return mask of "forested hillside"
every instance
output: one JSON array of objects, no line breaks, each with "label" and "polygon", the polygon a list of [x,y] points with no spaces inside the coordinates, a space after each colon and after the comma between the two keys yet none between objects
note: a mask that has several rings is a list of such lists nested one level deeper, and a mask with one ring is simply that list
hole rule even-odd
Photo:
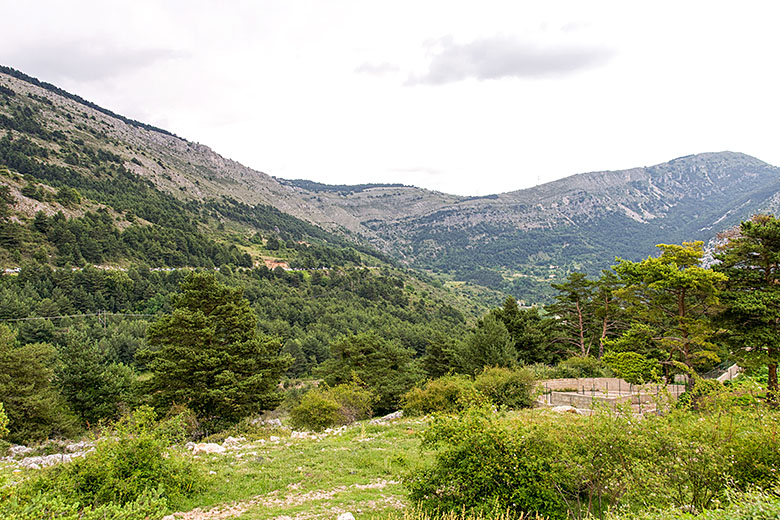
[{"label": "forested hillside", "polygon": [[[59,212],[78,221],[66,235],[74,247],[63,246],[61,223],[40,222],[37,230],[22,230],[14,218],[0,230],[0,238],[29,256],[52,257],[55,262],[115,262],[128,257],[154,265],[205,266],[229,263],[247,266],[268,254],[256,247],[271,236],[312,245],[300,265],[313,266],[324,260],[322,247],[357,249],[366,258],[398,262],[455,281],[463,281],[509,293],[526,303],[550,302],[549,281],[561,281],[573,270],[596,274],[618,256],[636,261],[652,253],[655,243],[708,239],[757,212],[776,210],[780,185],[777,168],[740,153],[722,152],[683,157],[655,166],[619,171],[580,174],[526,190],[481,197],[460,197],[398,184],[329,185],[303,180],[276,179],[223,158],[204,146],[181,139],[168,132],[123,117],[12,69],[0,70],[0,127],[7,131],[0,144],[0,163],[11,170],[2,174],[16,211],[31,220],[39,209],[50,218]],[[109,217],[119,230],[96,243],[86,237],[94,226],[105,226]],[[0,262],[15,267],[14,259],[4,256]]]},{"label": "forested hillside", "polygon": [[[250,197],[244,184],[237,197],[215,187],[222,181],[240,183],[221,168],[218,180],[188,176],[209,158],[219,157],[206,149],[188,155],[177,148],[191,149],[194,145],[160,130],[118,116],[11,70],[14,76],[0,75],[0,265],[0,310],[6,353],[17,361],[35,357],[44,377],[56,377],[58,392],[45,397],[45,408],[61,419],[36,424],[32,419],[17,439],[43,437],[69,431],[72,426],[115,417],[125,407],[134,404],[135,386],[147,370],[146,361],[136,355],[149,348],[148,325],[177,306],[175,295],[188,277],[213,273],[217,282],[238,291],[249,303],[258,334],[267,339],[273,354],[288,360],[283,371],[288,377],[309,376],[332,355],[331,346],[344,337],[370,332],[407,361],[417,375],[419,361],[431,340],[446,333],[460,334],[484,307],[442,286],[433,278],[397,267],[391,258],[364,243],[329,231],[258,200],[268,193]],[[18,415],[11,418],[15,432],[21,423]],[[5,403],[15,415],[19,404]]]}]

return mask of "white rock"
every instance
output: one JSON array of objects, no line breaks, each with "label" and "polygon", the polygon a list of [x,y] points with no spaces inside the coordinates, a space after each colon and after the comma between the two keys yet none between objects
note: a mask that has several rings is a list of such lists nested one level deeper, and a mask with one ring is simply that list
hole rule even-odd
[{"label": "white rock", "polygon": [[270,442],[278,442],[280,441],[280,437],[276,436],[270,436],[269,439]]},{"label": "white rock", "polygon": [[257,418],[250,421],[251,425],[269,426],[281,428],[282,427],[282,423],[280,419],[269,419],[265,420],[261,418]]},{"label": "white rock", "polygon": [[14,457],[18,455],[22,455],[33,451],[33,448],[21,445],[12,445],[8,450],[9,454]]},{"label": "white rock", "polygon": [[355,519],[354,515],[350,512],[346,512],[341,514],[337,517],[337,520],[355,520]]},{"label": "white rock", "polygon": [[398,419],[403,417],[403,410],[399,410],[379,418],[372,419],[369,424],[380,424],[388,422],[392,420]]},{"label": "white rock", "polygon": [[217,454],[222,453],[226,451],[224,447],[218,444],[214,443],[197,443],[193,448],[193,454],[203,453],[210,454]]},{"label": "white rock", "polygon": [[94,447],[94,442],[83,441],[75,443],[66,445],[65,449],[70,452],[77,452],[86,451]]},{"label": "white rock", "polygon": [[246,441],[246,437],[236,437],[228,436],[223,442],[223,446],[233,446],[237,445],[242,442]]},{"label": "white rock", "polygon": [[568,413],[579,414],[579,412],[575,407],[568,405],[562,405],[560,406],[556,406],[552,408],[551,407],[551,411],[559,413]]}]

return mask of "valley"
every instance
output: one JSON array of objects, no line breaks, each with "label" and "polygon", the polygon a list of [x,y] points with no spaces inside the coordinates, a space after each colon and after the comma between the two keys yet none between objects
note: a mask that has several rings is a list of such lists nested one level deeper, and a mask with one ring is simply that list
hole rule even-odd
[{"label": "valley", "polygon": [[[583,173],[524,190],[477,197],[456,196],[397,183],[337,185],[272,177],[159,128],[125,117],[9,67],[0,67],[0,457],[0,516],[12,520],[224,520],[228,518],[298,520],[347,516],[411,520],[719,519],[768,520],[778,517],[780,313],[780,220],[780,169],[737,151],[705,153],[629,170]],[[713,377],[723,366],[738,374],[724,383]]]}]

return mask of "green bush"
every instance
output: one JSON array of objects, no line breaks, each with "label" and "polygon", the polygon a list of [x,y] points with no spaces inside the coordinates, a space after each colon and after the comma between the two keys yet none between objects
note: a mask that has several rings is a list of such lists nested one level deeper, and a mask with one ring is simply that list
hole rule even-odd
[{"label": "green bush", "polygon": [[326,386],[315,388],[303,395],[299,404],[290,411],[291,425],[296,428],[318,431],[338,425],[350,424],[355,421],[371,417],[373,407],[378,399],[376,395],[356,382],[339,384],[332,388]]},{"label": "green bush", "polygon": [[526,368],[531,371],[534,376],[536,380],[553,379],[557,377],[557,373],[555,368],[551,366],[547,365],[543,363],[535,363],[530,365],[526,365]]},{"label": "green bush", "polygon": [[696,377],[693,388],[682,393],[678,398],[678,406],[694,409],[702,409],[714,406],[718,398],[718,394],[724,393],[725,388],[723,384],[716,380],[712,379],[703,379]]},{"label": "green bush", "polygon": [[316,388],[303,395],[299,404],[292,409],[290,413],[290,417],[291,425],[297,429],[305,429],[315,431],[319,431],[331,427],[337,423],[339,417],[338,413],[339,405],[334,398],[322,389]]},{"label": "green bush", "polygon": [[113,503],[94,507],[90,506],[82,507],[78,502],[71,502],[67,499],[52,493],[39,493],[31,497],[20,498],[9,488],[0,491],[0,518],[7,520],[37,520],[46,519],[69,520],[147,520],[153,518],[160,518],[166,513],[166,500],[153,492],[142,496],[132,502],[121,505]]},{"label": "green bush", "polygon": [[361,386],[356,382],[337,385],[330,389],[330,393],[339,405],[339,424],[349,424],[356,421],[368,418],[372,416],[373,407],[378,400],[378,396],[367,389]]},{"label": "green bush", "polygon": [[422,509],[432,512],[445,511],[462,511],[477,514],[486,514],[496,510],[535,511],[551,519],[566,519],[566,505],[553,483],[558,480],[551,462],[551,454],[559,452],[558,447],[549,434],[554,431],[549,429],[534,429],[529,436],[517,435],[510,422],[496,419],[491,409],[472,409],[462,417],[439,416],[424,435],[423,446],[436,449],[436,463],[432,466],[412,473],[406,480],[412,502],[419,504]]},{"label": "green bush", "polygon": [[20,485],[18,492],[21,497],[32,499],[39,494],[56,496],[68,503],[77,503],[84,507],[97,508],[108,505],[124,505],[134,503],[155,492],[161,501],[171,497],[185,496],[201,487],[201,475],[188,458],[170,449],[171,435],[157,429],[154,410],[149,407],[142,407],[117,423],[114,431],[98,440],[94,452],[68,463],[48,468],[32,479]]},{"label": "green bush", "polygon": [[402,407],[406,414],[413,415],[422,415],[439,412],[449,413],[464,409],[475,403],[483,402],[487,399],[475,389],[474,383],[470,377],[463,375],[450,375],[427,381],[423,386],[413,388],[402,396]]},{"label": "green bush", "polygon": [[7,425],[9,421],[7,416],[4,411],[3,405],[0,401],[0,439],[8,433]]},{"label": "green bush", "polygon": [[606,365],[614,372],[616,376],[632,384],[642,384],[658,380],[661,374],[661,365],[657,360],[648,358],[640,353],[630,352],[606,352],[602,358],[602,362]]},{"label": "green bush", "polygon": [[574,356],[559,363],[556,368],[555,373],[555,378],[589,378],[604,377],[605,375],[603,368],[599,360],[593,357],[587,356],[588,357]]},{"label": "green bush", "polygon": [[606,516],[607,520],[775,520],[780,517],[780,499],[778,489],[773,492],[755,492],[744,494],[739,494],[731,498],[728,504],[722,508],[706,510],[697,515],[677,508],[661,511],[646,511],[630,514],[613,513]]},{"label": "green bush", "polygon": [[780,414],[776,411],[740,409],[727,413],[702,414],[686,410],[675,410],[664,416],[646,416],[639,420],[628,414],[600,414],[588,417],[536,411],[521,412],[518,416],[507,416],[488,410],[471,409],[463,417],[437,416],[423,438],[423,446],[435,452],[435,462],[410,474],[406,481],[412,500],[428,511],[459,511],[479,513],[495,510],[536,513],[552,519],[592,515],[601,516],[609,509],[634,513],[647,509],[648,503],[659,509],[676,508],[699,512],[729,501],[729,487],[736,490],[771,489],[777,485],[780,466]]},{"label": "green bush", "polygon": [[484,395],[495,405],[516,409],[531,407],[534,403],[535,379],[531,371],[526,369],[518,369],[514,370],[501,367],[486,368],[486,369],[474,379],[474,386],[477,391]]}]

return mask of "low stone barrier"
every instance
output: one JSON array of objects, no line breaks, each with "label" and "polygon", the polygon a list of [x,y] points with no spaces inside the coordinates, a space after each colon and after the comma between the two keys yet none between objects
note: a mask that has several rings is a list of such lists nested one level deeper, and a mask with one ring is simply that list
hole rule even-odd
[{"label": "low stone barrier", "polygon": [[593,408],[597,402],[613,409],[619,404],[642,405],[653,403],[659,394],[668,393],[674,400],[685,390],[685,386],[677,384],[665,385],[655,384],[635,385],[618,378],[571,378],[567,379],[551,379],[538,381],[538,385],[542,391],[544,403],[551,406],[562,406],[566,405],[578,408]]}]

